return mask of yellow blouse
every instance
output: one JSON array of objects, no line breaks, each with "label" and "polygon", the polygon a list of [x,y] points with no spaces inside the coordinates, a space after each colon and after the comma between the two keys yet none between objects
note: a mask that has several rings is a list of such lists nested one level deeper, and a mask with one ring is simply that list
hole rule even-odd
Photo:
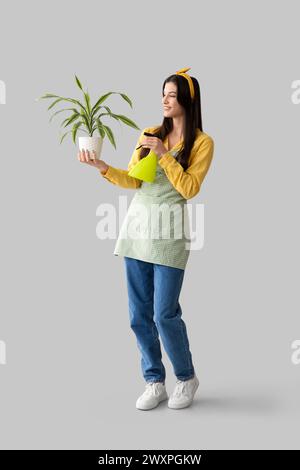
[{"label": "yellow blouse", "polygon": [[[185,199],[189,199],[195,196],[200,190],[201,185],[210,166],[212,160],[214,149],[214,141],[209,135],[197,129],[197,133],[189,158],[189,166],[185,172],[182,167],[169,152],[174,150],[181,146],[182,140],[178,142],[175,146],[170,149],[158,159],[158,163],[164,170],[169,180],[175,188]],[[159,126],[145,128],[140,135],[134,151],[128,165],[128,169],[126,170],[115,168],[109,165],[105,174],[98,170],[102,176],[112,183],[124,188],[137,188],[141,186],[142,180],[129,176],[128,173],[133,166],[139,161],[139,156],[141,149],[136,150],[144,138],[143,132],[152,132]],[[162,142],[166,145],[168,137]]]}]

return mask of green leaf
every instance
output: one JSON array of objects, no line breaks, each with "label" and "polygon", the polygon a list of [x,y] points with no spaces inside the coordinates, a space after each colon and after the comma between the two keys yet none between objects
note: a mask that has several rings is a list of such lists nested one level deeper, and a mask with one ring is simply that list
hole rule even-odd
[{"label": "green leaf", "polygon": [[49,110],[53,107],[59,102],[63,100],[62,98],[59,98],[57,99],[46,109]]},{"label": "green leaf", "polygon": [[75,73],[75,79],[77,84],[79,88],[83,91],[83,88],[81,83],[79,79],[76,75]]},{"label": "green leaf", "polygon": [[85,113],[87,112],[86,109],[82,103],[78,100],[66,97],[62,97],[58,95],[52,95],[48,96],[41,97],[43,98],[54,97],[61,98],[63,100],[68,101],[66,102],[71,102],[78,105]]},{"label": "green leaf", "polygon": [[103,128],[105,131],[110,141],[115,148],[116,150],[116,146],[114,136],[110,128],[107,126],[103,124],[102,123]]},{"label": "green leaf", "polygon": [[87,114],[87,111],[84,105],[78,100],[66,97],[62,97],[58,95],[54,95],[46,94],[49,96],[44,95],[44,96],[40,98],[47,98],[54,97],[61,98],[61,100],[62,100],[73,103],[77,105]]},{"label": "green leaf", "polygon": [[78,129],[82,124],[82,122],[78,122],[80,123],[77,123],[73,126],[72,131],[72,138],[75,145],[76,142],[76,136]]},{"label": "green leaf", "polygon": [[[119,124],[121,127],[121,125],[118,118],[117,118],[115,114],[111,113],[109,113],[109,116],[115,119],[115,121],[116,119]],[[107,114],[106,112],[105,114]]]},{"label": "green leaf", "polygon": [[100,135],[102,138],[102,140],[105,136],[105,131],[103,129],[103,125],[98,118],[97,120],[96,118],[97,128],[98,130]]},{"label": "green leaf", "polygon": [[[60,140],[60,144],[61,144],[63,140],[66,136],[67,134],[72,133],[73,133],[74,127],[78,124],[78,128],[76,129],[79,129],[81,124],[85,125],[83,123],[76,123],[71,130],[68,131],[64,134],[63,135]],[[82,131],[87,133],[88,134],[84,129],[81,129]]]},{"label": "green leaf", "polygon": [[59,96],[54,94],[46,93],[46,94],[36,99],[38,100],[48,98],[53,98],[57,97],[58,98]]},{"label": "green leaf", "polygon": [[66,127],[74,121],[80,118],[80,114],[77,112],[75,113],[65,120],[64,122],[67,122],[64,125],[64,127]]},{"label": "green leaf", "polygon": [[112,113],[101,113],[96,117],[100,119],[102,116],[107,115],[108,115],[116,120],[117,120],[118,123],[121,127],[121,125],[118,118]]},{"label": "green leaf", "polygon": [[[89,133],[86,129],[81,127],[80,130],[84,132],[89,135]],[[85,128],[85,125],[82,121],[81,123],[83,127],[84,126]]]},{"label": "green leaf", "polygon": [[122,122],[131,127],[140,130],[140,128],[129,118],[121,114],[114,114],[113,117],[114,117],[121,120]]},{"label": "green leaf", "polygon": [[65,98],[65,100],[73,103],[76,104],[86,113],[86,109],[82,103],[78,100],[70,98]]},{"label": "green leaf", "polygon": [[71,130],[67,132],[61,137],[60,141],[60,145],[61,144],[66,135],[71,132]]},{"label": "green leaf", "polygon": [[91,110],[90,97],[88,93],[89,92],[84,92],[84,96],[87,110],[89,115],[91,114]]},{"label": "green leaf", "polygon": [[89,133],[90,133],[91,129],[90,123],[86,115],[84,114],[86,113],[81,112],[81,116],[86,127]]},{"label": "green leaf", "polygon": [[108,93],[100,97],[93,107],[92,110],[93,111],[97,108],[99,104],[100,104],[104,101],[112,94],[117,93],[115,92],[108,92]]},{"label": "green leaf", "polygon": [[63,127],[65,123],[70,119],[68,118],[67,118],[63,121],[62,122],[60,125],[60,127]]},{"label": "green leaf", "polygon": [[62,112],[69,110],[73,110],[73,112],[77,112],[78,111],[74,108],[64,108],[66,109],[62,109],[57,111],[50,117],[49,122],[51,122],[54,116]]},{"label": "green leaf", "polygon": [[104,114],[112,114],[112,113],[109,107],[105,106],[101,106],[101,105],[99,106],[93,110],[92,109],[92,114],[91,114],[94,119],[95,114],[102,108],[104,108],[109,112]]},{"label": "green leaf", "polygon": [[131,107],[132,109],[132,102],[129,97],[125,94],[121,93],[119,93],[125,101],[127,101]]}]

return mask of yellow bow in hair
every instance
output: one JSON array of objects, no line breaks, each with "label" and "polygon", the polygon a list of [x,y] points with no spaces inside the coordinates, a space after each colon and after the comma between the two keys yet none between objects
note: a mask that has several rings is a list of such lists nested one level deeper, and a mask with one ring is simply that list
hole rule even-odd
[{"label": "yellow bow in hair", "polygon": [[190,90],[191,98],[194,99],[195,94],[194,89],[194,85],[191,77],[187,74],[184,72],[187,72],[192,67],[187,67],[189,68],[183,68],[177,71],[176,72],[177,75],[180,75],[185,77],[188,81]]}]

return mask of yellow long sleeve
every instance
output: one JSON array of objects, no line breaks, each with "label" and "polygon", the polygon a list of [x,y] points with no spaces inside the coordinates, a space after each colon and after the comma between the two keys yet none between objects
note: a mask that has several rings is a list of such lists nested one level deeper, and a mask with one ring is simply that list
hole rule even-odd
[{"label": "yellow long sleeve", "polygon": [[101,176],[105,178],[113,184],[117,185],[124,188],[137,188],[141,186],[142,180],[129,176],[128,173],[131,169],[139,160],[139,156],[142,148],[135,150],[139,145],[144,137],[146,137],[142,134],[150,128],[144,128],[139,137],[131,158],[128,164],[128,169],[126,170],[121,169],[108,165],[108,168],[105,174],[104,174],[99,170]]},{"label": "yellow long sleeve", "polygon": [[203,133],[197,140],[197,145],[192,149],[189,161],[189,165],[186,172],[173,156],[168,151],[157,161],[165,171],[168,178],[175,188],[185,199],[189,199],[195,196],[200,190],[201,185],[210,166],[212,160],[214,149],[214,140],[207,134]]},{"label": "yellow long sleeve", "polygon": [[[169,180],[178,192],[186,199],[191,199],[200,191],[201,185],[208,171],[213,157],[214,149],[214,141],[208,134],[199,131],[199,134],[191,151],[189,161],[189,165],[186,172],[169,151],[167,152],[158,160],[158,164],[163,168]],[[138,162],[141,149],[135,150],[140,144],[144,136],[144,131],[152,132],[157,127],[149,127],[142,130],[135,147],[132,156],[128,164],[128,169],[124,170],[108,165],[108,169],[104,175],[99,169],[100,175],[105,178],[113,184],[117,185],[124,188],[131,188],[135,189],[141,187],[142,181],[127,174],[134,165]]]}]

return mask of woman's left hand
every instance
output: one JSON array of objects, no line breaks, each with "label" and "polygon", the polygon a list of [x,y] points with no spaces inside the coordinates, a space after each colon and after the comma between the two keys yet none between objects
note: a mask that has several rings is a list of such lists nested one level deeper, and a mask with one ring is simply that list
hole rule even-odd
[{"label": "woman's left hand", "polygon": [[155,153],[156,153],[159,158],[165,153],[169,150],[163,145],[162,140],[157,137],[155,137],[145,136],[142,141],[141,145],[146,148],[150,148]]}]

